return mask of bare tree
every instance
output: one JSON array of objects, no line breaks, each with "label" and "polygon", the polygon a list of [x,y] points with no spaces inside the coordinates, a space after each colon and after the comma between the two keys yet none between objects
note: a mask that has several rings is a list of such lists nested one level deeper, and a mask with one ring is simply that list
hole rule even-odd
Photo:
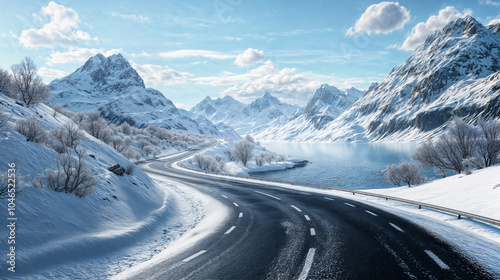
[{"label": "bare tree", "polygon": [[487,122],[483,120],[478,121],[479,130],[480,128],[481,137],[477,144],[477,151],[478,155],[482,160],[485,167],[491,166],[500,163],[500,122],[496,120],[492,120]]},{"label": "bare tree", "polygon": [[385,174],[385,178],[391,182],[396,185],[401,186],[401,183],[406,183],[410,188],[412,184],[413,185],[423,183],[427,180],[421,173],[417,165],[413,163],[403,162],[405,163],[395,164],[387,167]]},{"label": "bare tree", "polygon": [[57,192],[72,193],[79,197],[83,197],[91,192],[92,192],[94,186],[98,183],[98,179],[93,175],[90,169],[84,163],[84,158],[86,154],[85,150],[78,147],[73,150],[76,155],[76,160],[73,159],[71,149],[65,155],[58,155],[56,159],[57,166],[56,170],[47,169],[44,175],[39,175],[37,179],[31,182],[35,187],[42,188],[48,188]]},{"label": "bare tree", "polygon": [[448,133],[456,144],[459,150],[460,156],[464,159],[471,157],[473,157],[475,153],[476,145],[479,134],[476,128],[466,123],[461,119],[456,116],[453,119],[453,126],[449,129]]},{"label": "bare tree", "polygon": [[234,158],[242,162],[242,163],[245,167],[246,165],[251,158],[253,153],[253,151],[255,144],[254,144],[247,140],[243,140],[238,142],[237,141],[234,145],[234,149],[232,151],[234,154]]},{"label": "bare tree", "polygon": [[16,130],[21,134],[27,137],[27,141],[39,143],[46,139],[46,132],[43,127],[42,123],[37,121],[37,117],[35,115],[31,115],[25,119],[19,119],[16,123]]},{"label": "bare tree", "polygon": [[41,77],[37,73],[37,68],[34,62],[29,57],[25,57],[19,64],[16,64],[11,67],[12,73],[13,89],[15,92],[18,99],[22,101],[28,106],[35,105],[41,102],[45,102],[49,100],[51,95],[50,89],[43,83]]}]

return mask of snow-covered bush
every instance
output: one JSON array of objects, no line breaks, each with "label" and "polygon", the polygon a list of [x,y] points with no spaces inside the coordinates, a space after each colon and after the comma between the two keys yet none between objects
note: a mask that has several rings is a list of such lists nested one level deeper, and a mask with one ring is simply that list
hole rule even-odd
[{"label": "snow-covered bush", "polygon": [[397,186],[401,186],[401,183],[406,183],[410,188],[411,185],[420,184],[426,182],[427,180],[421,173],[417,165],[413,163],[403,162],[405,163],[395,164],[387,167],[385,171],[385,178]]},{"label": "snow-covered bush", "polygon": [[285,160],[286,156],[281,154],[278,154],[276,157],[276,162],[283,162]]},{"label": "snow-covered bush", "polygon": [[46,132],[43,127],[42,123],[37,121],[37,118],[34,114],[24,119],[19,119],[16,123],[16,131],[23,135],[27,137],[27,141],[39,143],[43,142],[46,138]]},{"label": "snow-covered bush", "polygon": [[254,158],[255,158],[255,162],[257,166],[262,166],[267,163],[271,163],[272,161],[275,157],[272,153],[265,152],[257,154]]},{"label": "snow-covered bush", "polygon": [[9,126],[10,115],[4,112],[3,108],[1,106],[0,109],[0,129],[5,127],[8,128]]},{"label": "snow-covered bush", "polygon": [[122,133],[130,135],[132,130],[131,131],[131,127],[127,122],[123,122],[119,127],[119,129]]},{"label": "snow-covered bush", "polygon": [[201,170],[209,170],[213,172],[218,172],[221,168],[221,164],[223,168],[224,162],[222,157],[217,157],[217,158],[200,154],[198,154],[193,157],[194,164],[195,162]]},{"label": "snow-covered bush", "polygon": [[12,83],[12,75],[8,71],[1,68],[0,69],[0,92],[9,97],[14,98],[12,89],[13,84]]},{"label": "snow-covered bush", "polygon": [[134,171],[136,167],[136,165],[132,163],[130,163],[125,166],[125,173],[128,175],[133,175]]},{"label": "snow-covered bush", "polygon": [[91,171],[84,163],[84,158],[86,154],[85,150],[78,147],[73,150],[76,155],[77,159],[73,159],[73,153],[71,149],[64,155],[59,154],[56,159],[57,166],[57,170],[47,169],[44,174],[39,175],[36,179],[32,181],[33,186],[40,188],[46,188],[58,192],[72,193],[79,197],[83,197],[92,192],[93,188],[98,182],[98,180]]},{"label": "snow-covered bush", "polygon": [[80,142],[83,137],[83,132],[73,123],[68,123],[61,127],[55,127],[49,131],[49,144],[56,152],[61,153],[65,153],[67,148],[75,148]]}]

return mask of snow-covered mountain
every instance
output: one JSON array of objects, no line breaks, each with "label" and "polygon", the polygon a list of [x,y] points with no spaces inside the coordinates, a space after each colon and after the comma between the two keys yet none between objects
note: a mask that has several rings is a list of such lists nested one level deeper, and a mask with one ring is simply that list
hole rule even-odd
[{"label": "snow-covered mountain", "polygon": [[120,54],[105,57],[100,53],[90,59],[73,73],[63,78],[54,80],[49,85],[53,92],[51,104],[61,104],[65,108],[74,112],[85,112],[98,109],[109,122],[119,124],[125,121],[132,125],[140,127],[152,124],[174,130],[192,133],[201,133],[217,137],[240,137],[228,127],[224,128],[224,134],[211,122],[205,118],[196,116],[184,110],[179,109],[159,91],[151,88],[146,88],[143,80],[124,57]]},{"label": "snow-covered mountain", "polygon": [[350,109],[313,135],[300,136],[293,140],[335,141],[409,141],[429,138],[445,129],[449,120],[455,115],[462,117],[469,121],[482,117],[489,118],[500,118],[500,112],[500,25],[485,27],[472,17],[468,16],[448,23],[443,29],[432,34],[426,40],[404,63],[394,68],[380,85],[372,87],[360,96]]},{"label": "snow-covered mountain", "polygon": [[298,111],[293,115],[289,121],[267,129],[256,136],[256,137],[264,139],[294,140],[298,139],[303,140],[308,140],[313,138],[317,134],[318,130],[322,130],[325,126],[334,120],[350,107],[363,92],[354,88],[343,90],[323,83],[320,88],[316,89],[313,95],[310,99],[304,110]]},{"label": "snow-covered mountain", "polygon": [[250,104],[244,104],[229,96],[222,98],[212,99],[208,97],[191,109],[190,112],[197,115],[205,117],[215,123],[221,122],[234,128],[241,135],[258,133],[270,127],[287,122],[290,118],[299,108],[299,106],[283,103],[269,93],[267,91],[263,96],[257,99]]}]

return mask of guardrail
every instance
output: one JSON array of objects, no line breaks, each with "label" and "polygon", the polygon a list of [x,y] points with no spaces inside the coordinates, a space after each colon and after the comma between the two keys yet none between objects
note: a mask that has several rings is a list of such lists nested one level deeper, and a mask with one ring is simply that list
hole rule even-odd
[{"label": "guardrail", "polygon": [[177,165],[183,168],[203,173],[219,175],[239,178],[250,179],[295,185],[313,187],[317,188],[334,190],[344,192],[368,196],[374,197],[415,205],[419,207],[420,210],[423,207],[430,209],[455,215],[460,219],[461,217],[465,217],[497,226],[500,226],[500,220],[498,220],[478,215],[466,212],[453,209],[416,201],[395,197],[372,193],[364,191],[355,190],[351,190],[320,185],[281,180],[272,179],[250,176],[238,175],[226,173],[215,172],[204,170],[192,168],[178,162]]}]

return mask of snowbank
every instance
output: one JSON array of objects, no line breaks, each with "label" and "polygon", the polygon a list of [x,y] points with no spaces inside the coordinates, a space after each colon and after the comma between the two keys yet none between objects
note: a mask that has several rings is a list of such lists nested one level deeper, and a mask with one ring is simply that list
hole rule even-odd
[{"label": "snowbank", "polygon": [[[56,169],[56,152],[41,144],[26,141],[26,137],[9,128],[0,128],[0,173],[6,173],[9,163],[16,163],[17,189],[24,189],[16,196],[15,205],[16,226],[15,231],[15,244],[7,244],[10,231],[6,226],[8,215],[6,199],[0,199],[0,217],[5,223],[0,229],[0,236],[5,237],[0,242],[0,253],[7,256],[11,245],[15,245],[15,273],[8,271],[9,265],[5,262],[1,263],[0,278],[19,279],[86,279],[115,274],[129,266],[148,259],[163,249],[168,240],[162,240],[158,237],[174,240],[198,223],[203,215],[203,209],[195,199],[189,200],[189,196],[172,187],[163,187],[161,182],[153,182],[140,168],[135,168],[132,175],[119,176],[106,169],[117,163],[124,167],[131,163],[115,150],[106,144],[85,133],[80,145],[88,151],[84,162],[100,180],[93,192],[82,198],[69,193],[60,193],[45,189],[34,188],[28,180],[48,168]],[[54,111],[44,104],[34,107],[25,107],[0,94],[0,105],[11,117],[10,121],[12,126],[16,120],[35,114],[46,130],[72,121],[61,114],[54,115]],[[184,197],[182,205],[177,201]]]}]

